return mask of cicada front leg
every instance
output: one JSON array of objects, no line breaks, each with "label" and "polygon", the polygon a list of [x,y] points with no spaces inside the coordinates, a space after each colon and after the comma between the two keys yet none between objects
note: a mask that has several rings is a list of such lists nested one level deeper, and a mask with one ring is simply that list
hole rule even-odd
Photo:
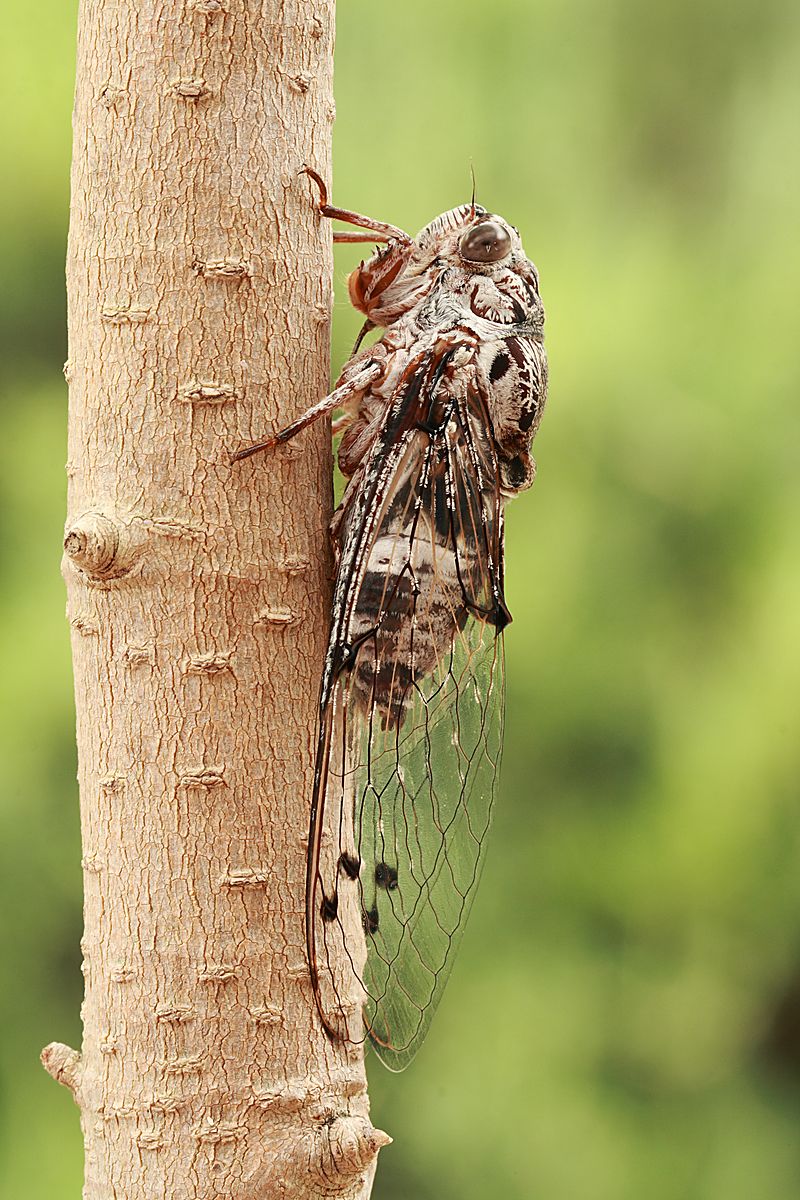
[{"label": "cicada front leg", "polygon": [[336,432],[341,432],[352,419],[351,414],[358,402],[384,373],[384,366],[374,359],[352,362],[362,340],[369,330],[382,323],[380,310],[386,291],[404,271],[415,244],[408,234],[394,226],[330,204],[326,186],[320,175],[310,167],[304,167],[303,172],[313,179],[319,190],[318,212],[327,218],[340,220],[357,227],[357,231],[334,231],[333,242],[361,242],[386,243],[385,247],[356,269],[348,279],[352,303],[368,317],[351,356],[351,364],[347,365],[335,389],[292,423],[272,436],[235,452],[232,461],[239,461],[257,453],[270,450],[289,441],[315,421],[337,408],[344,408],[348,410],[336,425]]},{"label": "cicada front leg", "polygon": [[356,231],[333,231],[334,243],[377,243],[385,245],[351,273],[348,279],[349,296],[354,307],[366,315],[371,326],[383,324],[379,311],[387,289],[398,279],[408,264],[414,249],[414,240],[404,231],[399,228],[352,211],[332,205],[328,201],[327,187],[319,174],[309,167],[304,167],[303,172],[313,179],[320,191],[320,197],[317,206],[321,215],[358,227]]},{"label": "cicada front leg", "polygon": [[359,227],[364,232],[356,233],[349,231],[335,231],[333,237],[334,242],[380,242],[385,243],[395,240],[411,242],[412,240],[404,231],[385,222],[381,222],[350,210],[331,205],[328,201],[327,187],[320,175],[310,167],[304,166],[301,172],[314,180],[320,190],[320,198],[317,204],[318,211],[325,217],[341,220],[345,223]]}]

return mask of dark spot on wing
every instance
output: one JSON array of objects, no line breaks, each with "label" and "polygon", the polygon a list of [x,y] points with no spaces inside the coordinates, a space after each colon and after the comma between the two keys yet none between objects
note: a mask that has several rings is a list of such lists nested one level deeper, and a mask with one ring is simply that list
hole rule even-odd
[{"label": "dark spot on wing", "polygon": [[376,865],[375,872],[375,881],[377,886],[389,890],[393,890],[397,888],[398,884],[398,873],[396,868],[384,862],[381,862]]},{"label": "dark spot on wing", "polygon": [[339,862],[340,871],[350,880],[356,880],[359,874],[361,863],[359,858],[344,852],[340,857]]},{"label": "dark spot on wing", "polygon": [[509,356],[506,352],[501,352],[495,357],[490,370],[490,379],[493,383],[502,379],[509,369],[511,361]]},{"label": "dark spot on wing", "polygon": [[379,923],[378,909],[374,906],[370,911],[364,910],[362,916],[364,928],[367,934],[373,934],[377,931]]},{"label": "dark spot on wing", "polygon": [[334,893],[333,897],[323,896],[320,908],[321,915],[324,921],[329,922],[336,918],[338,911],[338,895]]}]

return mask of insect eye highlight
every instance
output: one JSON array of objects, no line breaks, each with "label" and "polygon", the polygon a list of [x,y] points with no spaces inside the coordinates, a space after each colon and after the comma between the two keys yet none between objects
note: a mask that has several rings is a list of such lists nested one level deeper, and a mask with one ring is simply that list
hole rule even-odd
[{"label": "insect eye highlight", "polygon": [[484,264],[498,262],[511,251],[511,239],[509,233],[498,221],[484,221],[468,230],[461,238],[459,244],[459,253],[465,261]]}]

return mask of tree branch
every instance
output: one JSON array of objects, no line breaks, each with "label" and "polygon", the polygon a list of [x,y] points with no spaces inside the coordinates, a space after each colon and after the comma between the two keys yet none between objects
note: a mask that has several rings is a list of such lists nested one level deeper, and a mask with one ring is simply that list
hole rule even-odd
[{"label": "tree branch", "polygon": [[313,431],[261,462],[231,465],[229,452],[291,419],[327,391],[331,268],[330,241],[298,173],[305,162],[329,175],[332,104],[333,0],[81,0],[68,270],[70,355],[69,508],[64,560],[75,674],[85,893],[83,1053],[53,1042],[42,1054],[47,1071],[71,1088],[79,1105],[86,1149],[85,1200],[151,1196],[207,1200],[369,1195],[378,1149],[390,1139],[370,1126],[362,1052],[328,1041],[314,1012],[303,945],[304,868],[317,685],[325,645],[329,596],[330,449],[325,430]]}]

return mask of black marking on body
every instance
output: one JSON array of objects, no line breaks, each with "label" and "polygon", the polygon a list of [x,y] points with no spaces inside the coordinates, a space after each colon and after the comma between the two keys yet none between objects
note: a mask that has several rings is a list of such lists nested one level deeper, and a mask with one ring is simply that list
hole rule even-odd
[{"label": "black marking on body", "polygon": [[[502,457],[509,459],[526,452],[541,413],[543,384],[537,350],[533,339],[519,336],[510,336],[504,340],[503,349],[498,349],[488,368],[488,379],[492,392],[493,415],[497,418],[496,433],[498,446]],[[509,486],[520,489],[526,486],[530,474],[526,467],[525,474],[515,471],[515,482]]]},{"label": "black marking on body", "polygon": [[[517,456],[507,463],[507,478],[508,482],[511,487],[518,488],[522,486],[526,480],[527,476],[526,466],[521,457]],[[522,428],[522,419],[519,424]]]},{"label": "black marking on body", "polygon": [[506,338],[506,346],[514,359],[521,372],[528,373],[528,362],[525,351],[520,339],[515,337]]},{"label": "black marking on body", "polygon": [[331,898],[323,894],[323,896],[320,907],[320,912],[324,921],[329,922],[337,918],[338,910],[338,896],[335,892]]},{"label": "black marking on body", "polygon": [[360,858],[345,852],[341,854],[339,861],[339,867],[342,873],[349,879],[355,881],[358,877],[360,872],[361,862]]},{"label": "black marking on body", "polygon": [[520,430],[527,432],[531,427],[538,412],[538,404],[534,401],[531,405],[523,410],[519,420],[519,426]]},{"label": "black marking on body", "polygon": [[398,885],[398,869],[384,862],[380,862],[376,865],[375,872],[375,882],[378,887],[388,890],[395,890]]},{"label": "black marking on body", "polygon": [[492,364],[490,372],[490,382],[495,383],[502,379],[510,368],[511,362],[509,355],[505,351],[497,354]]},{"label": "black marking on body", "polygon": [[366,934],[373,934],[378,930],[379,922],[379,917],[377,907],[374,907],[370,910],[363,910],[362,917],[364,927]]},{"label": "black marking on body", "polygon": [[520,276],[521,281],[528,295],[530,303],[532,308],[535,308],[539,299],[539,295],[536,280],[534,279],[527,279],[523,276]]}]

